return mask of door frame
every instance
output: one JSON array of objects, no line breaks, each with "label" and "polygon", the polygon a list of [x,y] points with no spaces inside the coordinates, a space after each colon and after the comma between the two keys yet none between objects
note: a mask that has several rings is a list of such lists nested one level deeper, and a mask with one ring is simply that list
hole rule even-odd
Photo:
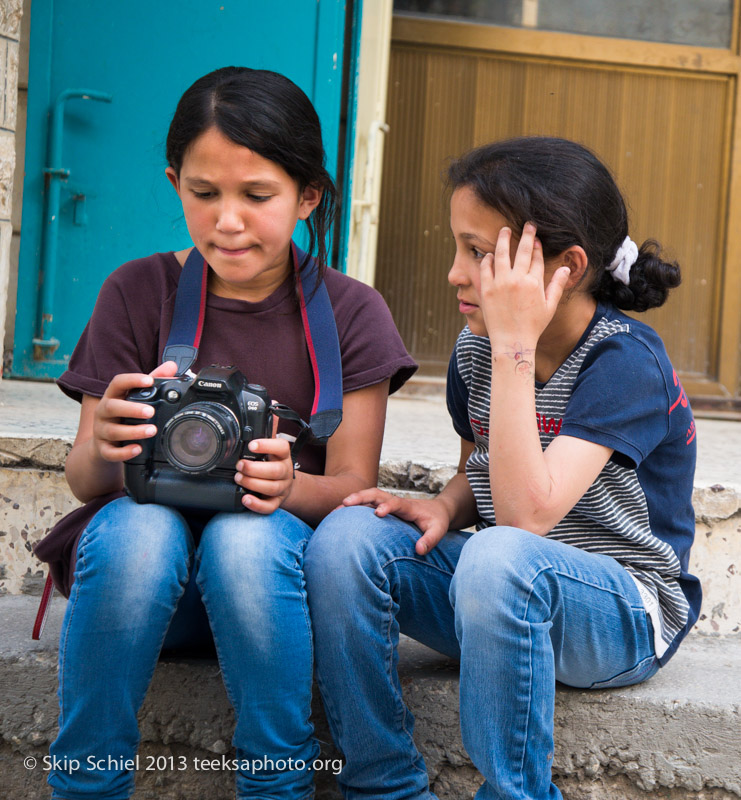
[{"label": "door frame", "polygon": [[722,234],[723,266],[714,297],[713,314],[716,324],[714,339],[714,368],[718,380],[687,376],[683,381],[687,393],[696,399],[696,403],[738,405],[741,392],[741,355],[738,350],[741,339],[741,225],[731,225],[731,220],[741,218],[741,3],[736,0],[733,8],[731,48],[721,49],[524,29],[510,28],[446,19],[396,14],[393,19],[392,38],[393,43],[418,44],[445,49],[491,52],[594,64],[645,67],[728,77],[734,87],[734,102],[730,103],[726,123],[730,148],[725,162],[729,176]]}]

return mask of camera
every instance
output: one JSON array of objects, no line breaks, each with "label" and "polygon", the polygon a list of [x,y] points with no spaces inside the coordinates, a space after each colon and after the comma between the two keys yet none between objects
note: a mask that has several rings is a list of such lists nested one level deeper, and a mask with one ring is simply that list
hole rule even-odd
[{"label": "camera", "polygon": [[[272,418],[271,404],[266,389],[261,385],[249,383],[243,374],[234,367],[212,366],[203,369],[194,377],[186,375],[169,378],[155,378],[153,386],[132,391],[127,396],[127,400],[151,405],[155,412],[150,421],[157,426],[157,434],[152,438],[139,441],[143,452],[124,463],[124,483],[129,494],[137,503],[154,503],[179,507],[218,511],[243,511],[241,500],[247,491],[233,481],[239,459],[257,460],[262,458],[251,453],[246,447],[252,439],[270,438]],[[142,419],[125,418],[122,423],[140,426]]]}]

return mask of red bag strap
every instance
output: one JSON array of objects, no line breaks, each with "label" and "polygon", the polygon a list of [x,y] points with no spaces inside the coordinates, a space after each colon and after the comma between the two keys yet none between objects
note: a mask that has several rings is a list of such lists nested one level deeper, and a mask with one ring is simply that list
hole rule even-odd
[{"label": "red bag strap", "polygon": [[48,574],[41,598],[33,628],[32,639],[39,640],[43,631],[49,613],[51,601],[54,591],[54,584],[50,573]]}]

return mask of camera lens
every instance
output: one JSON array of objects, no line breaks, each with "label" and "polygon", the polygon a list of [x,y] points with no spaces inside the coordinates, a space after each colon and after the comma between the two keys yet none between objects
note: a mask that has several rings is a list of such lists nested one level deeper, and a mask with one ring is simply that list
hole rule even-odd
[{"label": "camera lens", "polygon": [[192,473],[207,472],[234,454],[239,441],[239,424],[233,413],[229,408],[217,403],[209,402],[197,402],[188,406],[170,419],[163,429],[162,440],[162,449],[169,462],[178,469]]}]

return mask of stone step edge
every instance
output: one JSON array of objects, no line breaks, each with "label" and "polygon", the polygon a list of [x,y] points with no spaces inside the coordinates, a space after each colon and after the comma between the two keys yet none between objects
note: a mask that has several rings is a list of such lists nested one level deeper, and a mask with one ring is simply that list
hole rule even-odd
[{"label": "stone step edge", "polygon": [[[446,464],[432,463],[420,463],[412,461],[386,461],[381,462],[379,473],[379,486],[391,490],[399,490],[424,496],[439,493],[456,472],[455,467]],[[708,524],[731,518],[741,510],[741,487],[732,483],[726,485],[716,484],[709,485],[695,485],[693,492],[693,504],[697,520]]]},{"label": "stone step edge", "polygon": [[[61,471],[73,440],[68,437],[55,438],[42,435],[10,436],[0,433],[0,467],[42,470]],[[423,462],[382,459],[379,472],[379,486],[393,490],[408,492],[420,492],[426,495],[439,493],[455,472],[454,465],[437,462]],[[724,484],[696,485],[693,492],[693,501],[697,520],[709,524],[730,518],[741,510],[741,482],[730,481]]]},{"label": "stone step edge", "polygon": [[[589,786],[617,778],[626,780],[626,796],[637,797],[636,788],[665,797],[661,787],[673,790],[672,798],[741,798],[741,760],[737,759],[741,720],[741,637],[690,636],[671,663],[646,684],[618,689],[594,691],[559,688],[556,697],[556,776]],[[56,642],[65,603],[55,603],[46,633],[40,642],[29,640],[26,619],[35,610],[32,597],[0,597],[0,620],[6,634],[0,647],[0,683],[8,689],[0,712],[0,740],[22,753],[47,747],[56,731]],[[228,753],[233,720],[215,661],[161,661],[140,717],[143,741],[198,748],[217,755]],[[443,795],[462,797],[479,782],[462,745],[458,728],[458,671],[453,661],[405,638],[400,645],[399,671],[405,698],[417,719],[415,737],[423,750],[432,781],[464,777],[466,791]],[[316,697],[315,712],[320,740],[330,741]],[[600,792],[589,797],[607,797]]]}]

